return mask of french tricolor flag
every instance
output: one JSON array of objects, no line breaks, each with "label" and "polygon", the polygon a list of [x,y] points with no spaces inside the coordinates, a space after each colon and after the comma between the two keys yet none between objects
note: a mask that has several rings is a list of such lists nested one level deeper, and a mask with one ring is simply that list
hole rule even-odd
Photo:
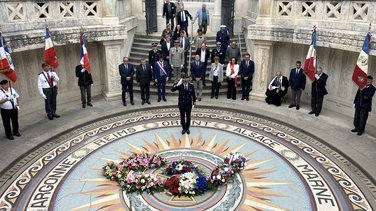
[{"label": "french tricolor flag", "polygon": [[304,68],[304,72],[312,82],[316,78],[314,77],[316,72],[316,30],[315,26],[312,35],[312,39],[310,47],[305,61]]},{"label": "french tricolor flag", "polygon": [[91,73],[91,69],[90,67],[88,55],[87,50],[85,44],[85,36],[83,32],[81,32],[80,35],[80,42],[81,48],[80,57],[81,55],[80,63],[83,67],[88,73]]},{"label": "french tricolor flag", "polygon": [[16,82],[17,78],[17,76],[15,70],[9,50],[4,38],[1,32],[0,33],[0,57],[0,72],[4,74],[8,79],[14,83]]},{"label": "french tricolor flag", "polygon": [[371,35],[372,34],[368,33],[365,38],[365,40],[362,49],[358,58],[357,63],[352,76],[352,79],[359,89],[363,89],[365,87],[368,70],[369,49],[369,45],[371,37]]},{"label": "french tricolor flag", "polygon": [[53,45],[52,40],[50,36],[48,27],[46,27],[45,47],[45,62],[50,65],[53,69],[56,69],[58,65],[58,62],[55,50]]}]

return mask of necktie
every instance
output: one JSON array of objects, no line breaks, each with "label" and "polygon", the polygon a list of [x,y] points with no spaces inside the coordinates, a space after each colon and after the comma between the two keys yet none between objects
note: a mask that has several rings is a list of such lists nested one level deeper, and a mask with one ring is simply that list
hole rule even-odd
[{"label": "necktie", "polygon": [[296,74],[299,74],[299,70],[297,68],[296,70]]},{"label": "necktie", "polygon": [[247,67],[249,67],[249,61],[246,62]]},{"label": "necktie", "polygon": [[184,85],[186,91],[187,89],[188,91],[187,84]]},{"label": "necktie", "polygon": [[143,69],[145,72],[145,65],[143,65]]},{"label": "necktie", "polygon": [[52,78],[51,78],[49,73],[47,71],[48,82],[50,86],[51,89],[53,86]]},{"label": "necktie", "polygon": [[199,62],[197,60],[196,62],[197,68],[199,66]]},{"label": "necktie", "polygon": [[185,22],[186,21],[185,18],[185,13],[186,12],[182,11],[182,21]]}]

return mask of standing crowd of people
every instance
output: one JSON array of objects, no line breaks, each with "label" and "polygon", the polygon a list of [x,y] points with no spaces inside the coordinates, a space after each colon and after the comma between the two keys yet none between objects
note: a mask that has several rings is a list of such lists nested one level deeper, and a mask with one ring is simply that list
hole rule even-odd
[{"label": "standing crowd of people", "polygon": [[[182,134],[189,133],[191,111],[197,100],[201,102],[203,89],[206,85],[207,66],[209,66],[208,78],[211,83],[211,99],[218,99],[221,84],[226,78],[227,86],[227,99],[236,100],[238,83],[241,83],[241,100],[249,101],[249,95],[252,89],[252,83],[255,66],[249,53],[244,54],[242,58],[240,49],[235,40],[230,42],[230,35],[225,25],[221,25],[216,35],[216,47],[210,51],[207,47],[207,40],[206,36],[207,28],[210,22],[209,13],[204,3],[194,17],[184,8],[184,3],[180,0],[175,3],[166,0],[163,9],[163,16],[166,20],[166,29],[163,30],[160,44],[162,49],[158,49],[158,43],[153,43],[153,49],[149,51],[148,64],[146,58],[142,58],[139,65],[135,66],[129,63],[129,57],[123,57],[123,63],[119,65],[119,74],[121,79],[122,91],[121,97],[123,105],[127,107],[126,98],[127,94],[131,105],[134,105],[133,85],[135,76],[140,87],[142,104],[150,104],[150,87],[153,82],[157,89],[157,102],[166,101],[166,82],[172,79],[173,85],[171,92],[179,91],[179,108],[181,116]],[[269,104],[280,106],[290,87],[291,90],[291,104],[287,107],[300,109],[300,101],[302,93],[306,85],[306,76],[301,66],[301,62],[297,61],[288,78],[278,71],[269,84],[266,90],[266,97],[265,101]],[[1,114],[6,135],[8,139],[13,140],[15,136],[21,136],[18,123],[19,97],[18,93],[12,88],[7,80],[1,80],[0,102]],[[41,65],[43,70],[38,76],[38,90],[45,103],[45,109],[48,119],[53,120],[60,117],[56,111],[59,77],[46,62]],[[351,131],[360,135],[364,133],[366,122],[372,107],[372,98],[376,90],[372,84],[373,76],[368,76],[365,88],[357,91],[354,101],[355,108],[354,123],[355,128]],[[318,67],[311,88],[311,110],[308,114],[320,115],[324,97],[327,93],[326,86],[328,75],[324,73],[322,67]],[[93,106],[91,102],[91,87],[93,83],[91,74],[81,65],[77,65],[75,71],[81,95],[82,107]],[[192,24],[198,19],[199,28],[195,37],[190,41],[187,30],[190,19]],[[192,64],[187,64],[188,57],[191,45],[195,45],[195,55]],[[175,18],[177,24],[174,29]],[[190,76],[187,71],[189,66]]]}]

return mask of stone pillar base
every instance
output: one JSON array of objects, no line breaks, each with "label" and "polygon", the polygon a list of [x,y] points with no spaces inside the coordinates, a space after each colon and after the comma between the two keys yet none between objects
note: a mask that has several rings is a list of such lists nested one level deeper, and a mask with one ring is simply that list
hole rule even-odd
[{"label": "stone pillar base", "polygon": [[103,17],[102,20],[102,24],[105,25],[119,25],[119,18],[117,17]]},{"label": "stone pillar base", "polygon": [[102,94],[102,95],[105,99],[107,101],[120,100],[121,102],[121,91],[113,92],[104,91]]}]

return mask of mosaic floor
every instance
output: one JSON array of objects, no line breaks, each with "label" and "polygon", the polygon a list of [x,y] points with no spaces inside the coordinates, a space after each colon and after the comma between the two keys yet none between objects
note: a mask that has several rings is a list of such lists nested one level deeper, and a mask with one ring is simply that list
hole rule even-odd
[{"label": "mosaic floor", "polygon": [[[161,109],[140,112],[104,119],[58,136],[19,161],[17,172],[9,172],[14,176],[2,184],[4,190],[0,196],[0,210],[152,210],[306,210],[373,210],[360,189],[345,171],[324,152],[326,147],[317,140],[290,127],[257,117],[236,112],[212,109],[201,109],[193,112],[190,135],[181,135],[181,129],[179,125],[179,112],[175,109]],[[189,198],[181,198],[173,197],[167,193],[145,194],[127,194],[120,189],[117,183],[107,180],[102,174],[102,167],[109,161],[119,162],[123,158],[128,156],[133,152],[139,153],[144,151],[162,156],[171,161],[183,158],[190,160],[208,172],[221,161],[223,156],[231,152],[239,152],[247,157],[247,163],[244,171],[236,176],[232,183],[200,196]]]}]

